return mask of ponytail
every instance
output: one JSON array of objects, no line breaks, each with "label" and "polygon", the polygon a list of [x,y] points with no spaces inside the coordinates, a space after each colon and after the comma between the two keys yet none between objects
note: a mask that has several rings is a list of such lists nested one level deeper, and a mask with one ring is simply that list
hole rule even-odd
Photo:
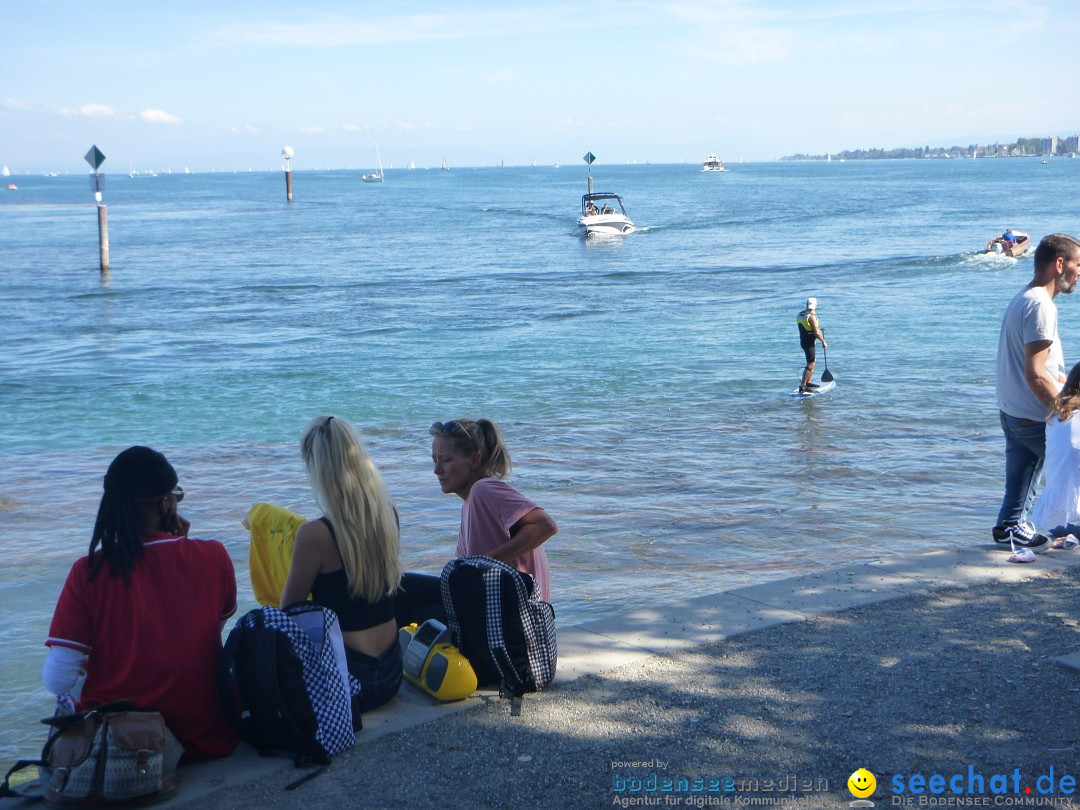
[{"label": "ponytail", "polygon": [[482,465],[482,471],[485,476],[502,479],[510,474],[512,467],[510,455],[502,439],[499,429],[491,420],[481,419],[475,423],[482,440],[478,445],[484,445],[481,449]]}]

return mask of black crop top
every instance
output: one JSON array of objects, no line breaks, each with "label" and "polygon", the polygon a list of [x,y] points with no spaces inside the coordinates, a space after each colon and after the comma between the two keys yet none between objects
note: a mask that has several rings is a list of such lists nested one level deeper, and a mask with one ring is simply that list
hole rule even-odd
[{"label": "black crop top", "polygon": [[[312,596],[315,602],[332,610],[338,615],[341,631],[359,631],[380,625],[394,618],[394,597],[385,596],[373,604],[363,598],[354,596],[350,593],[347,575],[343,567],[334,572],[318,574],[312,586]],[[325,516],[320,518],[328,528],[337,548],[336,536],[329,520]]]}]

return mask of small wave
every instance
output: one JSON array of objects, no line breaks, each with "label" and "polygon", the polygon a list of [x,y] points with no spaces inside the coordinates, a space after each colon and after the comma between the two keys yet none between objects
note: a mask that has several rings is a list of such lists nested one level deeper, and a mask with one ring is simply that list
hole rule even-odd
[{"label": "small wave", "polygon": [[594,314],[591,310],[580,310],[578,311],[554,312],[545,314],[539,317],[540,320],[549,320],[560,321],[588,317]]}]

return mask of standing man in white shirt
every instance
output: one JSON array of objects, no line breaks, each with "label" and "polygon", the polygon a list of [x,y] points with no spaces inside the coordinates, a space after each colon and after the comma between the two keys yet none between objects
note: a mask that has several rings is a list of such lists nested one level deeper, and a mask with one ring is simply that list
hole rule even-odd
[{"label": "standing man in white shirt", "polygon": [[1002,323],[997,354],[996,394],[1006,445],[1005,495],[992,533],[995,541],[1030,548],[1043,548],[1050,541],[1025,519],[1032,503],[1045,452],[1045,426],[1052,402],[1065,380],[1065,365],[1058,328],[1057,310],[1053,300],[1059,293],[1072,294],[1080,274],[1080,240],[1065,234],[1054,234],[1044,238],[1037,247],[1034,258],[1035,272],[1033,280],[1013,298],[1006,310]]}]

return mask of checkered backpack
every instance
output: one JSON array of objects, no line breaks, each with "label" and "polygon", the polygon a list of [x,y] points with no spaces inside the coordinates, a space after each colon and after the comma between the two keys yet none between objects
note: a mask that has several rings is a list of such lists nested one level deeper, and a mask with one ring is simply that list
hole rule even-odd
[{"label": "checkered backpack", "polygon": [[301,602],[283,611],[267,605],[239,617],[223,650],[220,685],[223,709],[241,737],[263,754],[282,753],[294,756],[297,764],[329,764],[330,757],[352,747],[355,742],[353,701],[362,687],[347,671],[343,639],[335,612],[310,602]]},{"label": "checkered backpack", "polygon": [[554,678],[557,660],[557,649],[553,607],[539,598],[537,585],[533,577],[492,558],[477,555],[451,560],[442,570],[440,588],[449,627],[460,650],[472,665],[481,684],[500,683],[504,693],[516,698],[527,692],[539,691],[549,685]]}]

